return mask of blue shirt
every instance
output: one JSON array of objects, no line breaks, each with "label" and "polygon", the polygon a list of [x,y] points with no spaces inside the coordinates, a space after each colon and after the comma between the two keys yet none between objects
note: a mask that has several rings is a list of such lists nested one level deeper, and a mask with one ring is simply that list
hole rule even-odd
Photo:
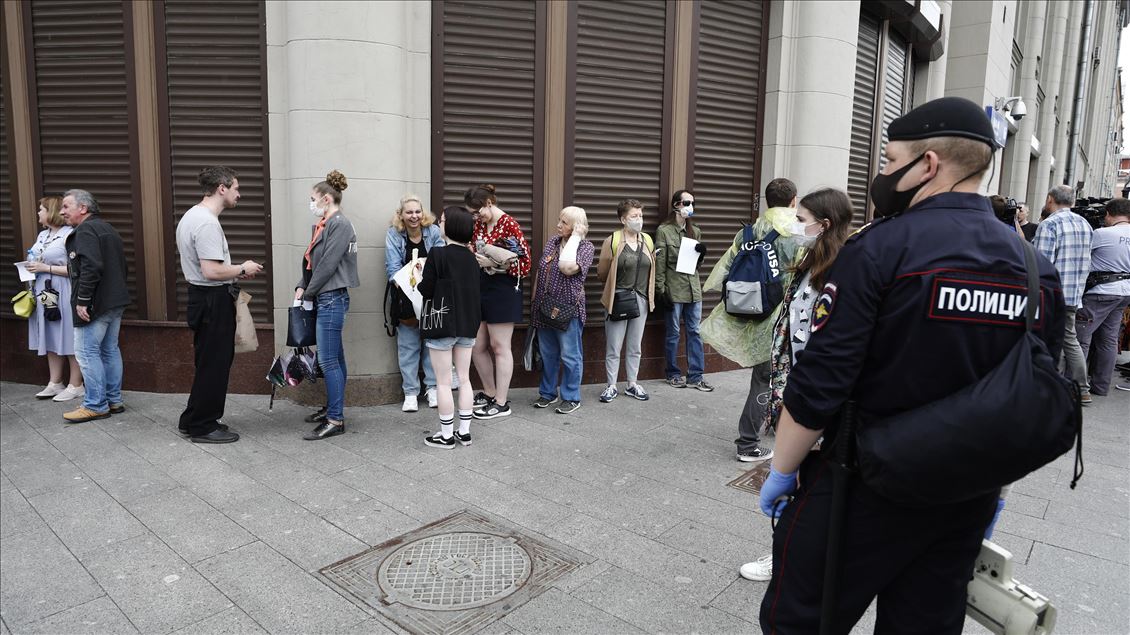
[{"label": "blue shirt", "polygon": [[1079,308],[1090,266],[1093,229],[1083,217],[1065,208],[1055,212],[1046,219],[1038,224],[1033,244],[1037,251],[1053,263],[1060,277],[1066,306]]},{"label": "blue shirt", "polygon": [[[933,402],[976,382],[1001,362],[1024,333],[1027,277],[1021,236],[996,218],[986,197],[970,193],[944,193],[927,198],[902,214],[878,220],[851,237],[840,252],[813,307],[811,339],[789,377],[783,397],[785,405],[800,425],[814,429],[835,428],[840,408],[849,400],[856,400],[861,425]],[[1064,305],[1057,274],[1051,262],[1036,254],[1042,295],[1033,329],[1043,338],[1054,358],[1058,355],[1064,334]]]}]

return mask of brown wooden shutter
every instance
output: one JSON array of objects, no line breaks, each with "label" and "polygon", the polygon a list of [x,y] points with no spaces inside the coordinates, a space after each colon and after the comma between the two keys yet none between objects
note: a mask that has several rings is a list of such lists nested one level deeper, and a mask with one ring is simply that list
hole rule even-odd
[{"label": "brown wooden shutter", "polygon": [[90,191],[98,201],[102,217],[117,230],[123,240],[128,269],[127,282],[132,300],[123,316],[136,319],[144,302],[144,287],[138,275],[142,260],[141,232],[137,226],[131,123],[132,119],[132,74],[127,61],[124,7],[120,0],[29,2],[30,9],[43,193],[56,196],[73,187]]},{"label": "brown wooden shutter", "polygon": [[[589,302],[590,322],[599,322],[603,315],[598,302],[604,285],[596,277],[595,265],[603,239],[622,226],[615,209],[620,200],[634,198],[645,205],[645,227],[655,227],[666,214],[661,183],[663,133],[666,3],[659,0],[624,2],[581,0],[576,7],[577,24],[572,169],[566,176],[566,203],[585,208],[590,226],[589,236],[596,248],[593,269],[589,271],[586,287]],[[549,220],[556,221],[556,210],[547,210]]]},{"label": "brown wooden shutter", "polygon": [[[472,186],[489,183],[495,185],[500,207],[518,222],[529,243],[535,263],[540,253],[539,237],[535,235],[534,210],[541,210],[540,190],[536,187],[542,176],[535,173],[535,88],[536,6],[535,2],[477,1],[446,1],[437,6],[442,50],[432,54],[441,56],[441,81],[433,83],[433,90],[439,91],[432,103],[441,105],[441,109],[433,109],[433,190],[432,205],[437,214],[446,205],[463,205],[464,192]],[[527,317],[529,308],[529,286],[523,286]]]},{"label": "brown wooden shutter", "polygon": [[852,119],[847,191],[854,205],[853,225],[860,226],[868,222],[870,215],[868,208],[870,200],[868,192],[872,176],[872,146],[875,122],[875,98],[878,67],[880,25],[878,20],[863,12],[860,17]]},{"label": "brown wooden shutter", "polygon": [[[168,138],[171,178],[171,200],[167,200],[175,222],[203,196],[196,179],[200,169],[212,165],[225,165],[237,171],[241,198],[238,205],[220,216],[234,264],[250,259],[270,265],[271,235],[266,109],[266,68],[263,56],[264,3],[258,0],[231,0],[221,1],[169,0],[163,4],[166,70]],[[268,266],[266,275],[239,284],[255,298],[250,307],[257,324],[272,322],[271,270]],[[176,314],[183,320],[187,305],[187,284],[180,269],[179,254],[171,248],[167,266],[176,279]],[[278,273],[297,277],[297,262],[293,269]]]},{"label": "brown wooden shutter", "polygon": [[[13,208],[14,199],[9,166],[9,143],[7,113],[5,106],[4,81],[0,81],[0,141],[0,186],[0,301],[10,298],[21,289],[16,269],[10,264],[24,259],[20,251],[28,246],[17,247],[21,241],[15,230],[14,216],[16,212]],[[6,314],[11,312],[11,305],[5,301],[0,307]]]},{"label": "brown wooden shutter", "polygon": [[[765,23],[764,3],[744,0],[740,2],[720,1],[703,2],[700,6],[697,77],[694,101],[693,191],[696,201],[694,221],[701,227],[708,252],[701,271],[708,272],[731,244],[742,223],[751,222],[759,203],[759,178],[756,167],[760,130],[758,124],[762,77],[761,54]],[[704,312],[718,301],[713,295],[705,304]]]}]

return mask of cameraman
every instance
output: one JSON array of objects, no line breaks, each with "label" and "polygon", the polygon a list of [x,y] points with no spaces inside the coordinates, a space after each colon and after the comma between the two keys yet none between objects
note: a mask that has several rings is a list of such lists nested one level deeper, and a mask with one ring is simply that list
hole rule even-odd
[{"label": "cameraman", "polygon": [[1075,191],[1068,185],[1056,185],[1049,192],[1043,209],[1050,215],[1038,225],[1033,245],[1039,253],[1051,260],[1060,276],[1066,308],[1066,322],[1063,349],[1066,367],[1065,375],[1081,385],[1083,406],[1091,404],[1085,358],[1077,338],[1076,313],[1080,307],[1085,284],[1090,268],[1093,229],[1084,217],[1071,211],[1071,207],[1075,200]]},{"label": "cameraman", "polygon": [[1024,236],[1018,217],[1019,206],[1014,199],[1008,198],[998,195],[988,197],[993,208],[995,216],[1004,223],[1015,230],[1018,236]]}]

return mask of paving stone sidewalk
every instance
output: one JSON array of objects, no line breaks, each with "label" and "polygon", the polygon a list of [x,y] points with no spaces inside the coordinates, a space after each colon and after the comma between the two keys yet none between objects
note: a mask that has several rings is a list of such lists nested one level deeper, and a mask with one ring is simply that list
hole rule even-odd
[{"label": "paving stone sidewalk", "polygon": [[[726,485],[752,467],[734,460],[735,419],[748,387],[748,370],[710,376],[718,390],[709,394],[648,381],[649,403],[621,397],[610,404],[597,403],[600,386],[584,386],[584,406],[571,416],[530,408],[534,390],[514,390],[514,416],[473,424],[474,445],[447,451],[424,447],[422,437],[436,429],[435,410],[404,414],[395,406],[347,409],[348,433],[322,442],[303,442],[306,409],[282,400],[268,413],[266,396],[232,395],[224,421],[243,436],[237,444],[213,446],[191,444],[174,430],[186,396],[127,392],[125,413],[94,423],[66,426],[60,416],[70,405],[32,399],[39,387],[3,383],[0,391],[0,633],[377,633],[402,632],[336,589],[318,570],[463,509],[494,515],[545,540],[560,543],[591,560],[481,632],[494,635],[549,633],[756,633],[758,605],[767,585],[739,579],[738,566],[770,551],[770,527],[752,495]],[[1059,633],[1126,633],[1130,628],[1130,392],[1114,392],[1085,411],[1086,474],[1076,490],[1070,491],[1071,457],[1063,457],[1016,485],[995,537],[1016,556],[1018,579],[1053,599],[1059,610]],[[871,632],[870,612],[856,630]],[[969,632],[984,631],[968,621]]]}]

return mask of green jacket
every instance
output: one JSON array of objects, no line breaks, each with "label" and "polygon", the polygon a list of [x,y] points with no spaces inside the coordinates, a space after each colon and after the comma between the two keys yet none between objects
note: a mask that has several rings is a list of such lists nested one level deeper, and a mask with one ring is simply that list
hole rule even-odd
[{"label": "green jacket", "polygon": [[[666,294],[671,302],[680,303],[702,302],[702,291],[701,282],[697,271],[693,274],[684,274],[676,272],[679,248],[683,237],[701,241],[702,232],[699,227],[690,225],[680,229],[674,221],[667,221],[659,226],[655,237],[656,263],[655,288],[657,296],[661,297]],[[686,227],[690,227],[691,233],[687,234]]]},{"label": "green jacket", "polygon": [[[726,313],[723,301],[719,303],[700,324],[700,333],[704,341],[710,344],[720,354],[745,367],[753,366],[769,361],[772,347],[773,328],[781,309],[780,305],[768,316],[759,320],[743,319]],[[793,275],[791,268],[804,256],[804,250],[798,247],[795,241],[788,233],[789,225],[796,220],[796,210],[792,208],[769,208],[753,225],[754,238],[761,239],[772,229],[776,229],[781,235],[775,243],[781,264],[785,269],[782,277],[785,288],[789,286]],[[708,291],[721,291],[731,264],[744,238],[744,231],[738,231],[730,247],[715,266],[703,287]]]}]

